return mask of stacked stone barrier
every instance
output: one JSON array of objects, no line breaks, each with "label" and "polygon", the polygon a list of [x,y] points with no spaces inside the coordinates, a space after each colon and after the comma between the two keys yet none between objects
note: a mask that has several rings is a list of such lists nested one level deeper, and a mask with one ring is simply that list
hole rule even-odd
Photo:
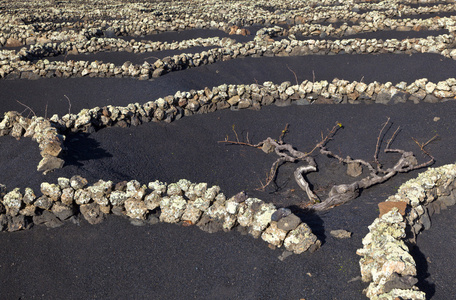
[{"label": "stacked stone barrier", "polygon": [[288,209],[283,208],[277,209],[274,205],[255,198],[249,198],[242,192],[228,199],[220,191],[220,187],[216,186],[209,187],[207,183],[195,183],[182,179],[175,183],[167,184],[159,181],[149,182],[146,187],[135,180],[116,183],[100,180],[92,185],[87,185],[87,179],[77,175],[69,179],[60,177],[57,184],[43,182],[40,187],[41,197],[30,188],[25,188],[23,194],[18,187],[8,192],[5,186],[0,185],[0,231],[5,230],[11,232],[30,228],[34,224],[41,224],[51,227],[61,226],[67,219],[75,219],[79,213],[91,224],[97,224],[103,221],[108,214],[112,213],[130,218],[134,224],[178,223],[187,226],[196,225],[202,230],[212,233],[222,230],[227,232],[235,228],[248,233],[255,238],[260,238],[274,248],[283,246],[287,251],[300,254],[308,250],[312,252],[318,249],[321,244],[310,228]]},{"label": "stacked stone barrier", "polygon": [[426,299],[426,295],[415,286],[418,281],[415,261],[410,253],[409,247],[413,247],[417,236],[422,230],[429,229],[431,225],[431,216],[456,203],[456,164],[450,164],[436,168],[430,168],[416,178],[412,179],[401,185],[396,194],[387,198],[385,202],[379,204],[380,216],[369,227],[369,232],[363,239],[363,249],[358,249],[357,254],[363,257],[360,261],[362,280],[370,283],[365,292],[370,299],[405,299],[422,300]]},{"label": "stacked stone barrier", "polygon": [[348,22],[359,23],[359,25],[349,26],[345,24],[342,28],[335,29],[328,26],[323,26],[329,35],[341,36],[353,34],[357,32],[367,32],[379,30],[409,30],[409,28],[417,30],[440,28],[452,30],[443,23],[443,19],[409,20],[396,19],[398,17],[437,12],[456,12],[456,4],[450,3],[413,8],[405,4],[417,3],[411,2],[352,3],[342,4],[337,2],[330,4],[320,1],[313,3],[294,3],[279,1],[257,1],[253,3],[249,1],[237,1],[235,10],[229,9],[230,5],[197,0],[191,5],[174,5],[167,3],[122,3],[113,0],[111,5],[100,7],[97,3],[72,5],[67,2],[66,7],[56,8],[50,2],[41,4],[47,9],[30,13],[26,3],[23,9],[18,9],[19,3],[9,10],[7,4],[0,23],[0,46],[15,47],[40,43],[88,39],[105,35],[122,36],[141,36],[170,31],[188,30],[198,28],[222,30],[228,32],[235,26],[265,25],[266,26],[277,25],[293,27],[290,32],[300,32],[313,35],[317,29],[308,31],[308,23],[335,22]]},{"label": "stacked stone barrier", "polygon": [[[33,47],[30,51],[23,47],[17,54],[13,51],[3,50],[0,54],[0,78],[13,79],[34,79],[56,77],[68,78],[73,77],[130,77],[145,80],[161,76],[167,73],[214,63],[214,62],[246,57],[277,56],[329,55],[342,54],[411,53],[436,53],[456,60],[456,49],[452,49],[454,42],[454,35],[444,34],[434,37],[398,40],[394,39],[384,41],[375,39],[351,39],[330,41],[326,40],[307,40],[303,41],[284,39],[277,41],[272,40],[267,36],[257,35],[254,41],[232,44],[230,39],[218,40],[222,43],[227,43],[232,45],[219,48],[215,48],[199,53],[184,53],[159,59],[152,63],[145,61],[141,66],[126,62],[121,66],[112,63],[95,61],[50,61],[46,59],[41,59],[35,62],[31,61],[32,57],[51,55],[68,51],[82,52],[91,50],[94,54],[102,49],[96,45],[108,43],[113,39],[93,39],[93,47],[91,41],[81,48],[73,47],[79,43],[67,43],[59,48],[57,44]],[[131,40],[124,50],[146,52],[148,44]],[[108,48],[117,49],[117,45],[114,41]]]},{"label": "stacked stone barrier", "polygon": [[49,119],[35,116],[30,118],[24,117],[17,112],[6,112],[0,120],[0,135],[10,135],[18,139],[22,136],[31,137],[39,143],[40,153],[43,158],[38,165],[38,171],[46,173],[63,167],[64,161],[60,158],[64,145],[65,135],[72,132],[84,132],[89,133],[103,128],[115,126],[120,127],[136,126],[148,122],[171,122],[190,115],[207,113],[223,109],[230,109],[235,111],[241,109],[253,109],[257,110],[264,106],[271,105],[282,106],[295,105],[361,103],[393,104],[411,102],[416,103],[425,102],[432,103],[455,100],[456,94],[456,79],[452,78],[436,83],[431,82],[424,78],[409,84],[402,82],[395,85],[389,82],[383,84],[377,82],[367,83],[334,79],[330,84],[327,80],[313,82],[306,80],[299,85],[292,85],[289,81],[278,84],[269,81],[260,84],[222,85],[197,91],[193,90],[186,92],[179,91],[171,95],[141,104],[133,103],[124,107],[111,105],[82,110],[76,114],[67,114],[61,117],[56,114]]},{"label": "stacked stone barrier", "polygon": [[22,136],[31,138],[38,143],[42,160],[38,163],[37,171],[46,173],[56,169],[62,168],[64,164],[64,160],[59,157],[61,154],[64,147],[62,142],[65,140],[65,136],[59,133],[56,127],[52,124],[50,120],[42,117],[33,116],[32,118],[24,117],[17,112],[13,111],[10,111],[5,113],[0,122],[0,136],[9,135],[19,140]]}]

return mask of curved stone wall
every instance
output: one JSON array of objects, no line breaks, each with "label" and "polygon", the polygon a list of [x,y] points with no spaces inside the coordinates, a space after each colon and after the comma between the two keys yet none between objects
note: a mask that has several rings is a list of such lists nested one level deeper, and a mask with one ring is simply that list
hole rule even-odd
[{"label": "curved stone wall", "polygon": [[379,204],[380,210],[380,216],[369,227],[369,232],[363,240],[363,248],[357,251],[358,255],[363,256],[360,261],[362,280],[370,283],[369,287],[365,290],[366,296],[372,299],[411,299],[422,300],[426,299],[425,293],[420,291],[415,285],[418,281],[415,277],[417,275],[416,264],[408,249],[416,242],[416,237],[422,230],[429,229],[431,225],[430,216],[438,209],[456,204],[456,164],[450,164],[436,168],[430,168],[417,177],[402,184],[397,193],[387,198],[385,202]]}]

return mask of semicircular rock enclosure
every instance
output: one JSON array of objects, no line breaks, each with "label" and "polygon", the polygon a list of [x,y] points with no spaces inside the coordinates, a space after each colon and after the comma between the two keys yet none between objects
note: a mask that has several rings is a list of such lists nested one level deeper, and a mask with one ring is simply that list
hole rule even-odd
[{"label": "semicircular rock enclosure", "polygon": [[[355,293],[362,299],[427,299],[412,250],[421,231],[430,228],[432,214],[456,203],[456,168],[451,148],[456,143],[451,133],[452,120],[440,120],[439,112],[455,111],[456,83],[454,76],[456,53],[456,4],[452,1],[291,1],[119,1],[47,1],[0,1],[0,101],[1,105],[0,134],[4,154],[0,190],[0,231],[15,232],[38,226],[59,227],[69,222],[99,224],[112,214],[126,218],[135,226],[174,223],[181,226],[195,226],[209,233],[237,231],[262,241],[275,251],[280,251],[280,263],[284,264],[296,254],[309,261],[330,247],[329,230],[321,221],[327,213],[343,215],[356,201],[365,201],[371,187],[380,198],[357,218],[370,218],[379,214],[372,224],[359,232],[366,236],[358,244],[359,265],[353,262],[364,288]],[[343,222],[330,233],[337,243],[352,235]],[[350,110],[376,116],[357,119]],[[19,142],[32,150],[17,152]],[[292,292],[306,300],[312,293]],[[340,283],[338,289],[344,290],[352,281]],[[131,172],[131,161],[139,166]]]}]

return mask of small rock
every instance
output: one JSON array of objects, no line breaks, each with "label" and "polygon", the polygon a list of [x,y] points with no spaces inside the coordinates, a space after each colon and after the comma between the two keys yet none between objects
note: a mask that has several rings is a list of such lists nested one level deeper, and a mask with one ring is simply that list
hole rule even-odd
[{"label": "small rock", "polygon": [[456,204],[456,194],[455,190],[453,190],[450,195],[446,196],[441,196],[438,198],[440,203],[441,202],[443,203],[447,206],[451,206],[455,204]]},{"label": "small rock", "polygon": [[273,145],[268,141],[264,142],[266,143],[263,143],[261,150],[264,152],[268,154],[275,151],[275,146]]},{"label": "small rock", "polygon": [[37,171],[39,172],[43,172],[45,174],[54,170],[62,168],[64,164],[64,160],[61,159],[57,157],[51,156],[45,156],[39,163],[37,167]]},{"label": "small rock", "polygon": [[286,237],[287,231],[278,228],[277,226],[277,222],[273,221],[272,220],[269,227],[260,235],[263,240],[271,245],[280,247],[282,245],[283,241]]},{"label": "small rock", "polygon": [[427,211],[419,218],[421,219],[419,219],[425,230],[426,230],[430,229],[431,225],[431,220]]},{"label": "small rock", "polygon": [[88,222],[93,225],[101,223],[105,218],[105,214],[101,211],[99,205],[95,203],[91,203],[89,204],[84,204],[80,206],[80,211],[81,213]]},{"label": "small rock", "polygon": [[396,207],[401,215],[404,216],[407,205],[407,203],[403,201],[386,201],[378,204],[379,209],[380,211],[379,218],[380,218],[385,214],[391,211],[393,207]]},{"label": "small rock", "polygon": [[353,233],[348,231],[341,229],[337,230],[334,230],[330,231],[330,233],[333,237],[337,238],[342,239],[350,238],[352,234]]},{"label": "small rock", "polygon": [[3,199],[3,205],[4,205],[6,209],[6,213],[12,216],[16,216],[19,212],[20,209],[22,205],[22,200],[23,196],[20,192],[19,188],[15,188],[14,190],[6,194]]},{"label": "small rock", "polygon": [[295,214],[291,214],[287,216],[282,218],[278,221],[277,226],[278,228],[283,230],[288,231],[296,229],[301,222],[301,219],[297,216]]},{"label": "small rock", "polygon": [[397,273],[393,273],[390,277],[388,281],[385,283],[383,288],[385,293],[389,293],[391,290],[396,289],[400,289],[404,290],[411,289],[414,285],[418,283],[418,279],[414,277],[409,275],[401,276]]},{"label": "small rock", "polygon": [[36,224],[43,224],[50,228],[56,228],[61,226],[64,224],[61,220],[57,218],[58,217],[49,211],[45,210],[44,210],[41,215],[35,215],[33,218],[33,222]]},{"label": "small rock", "polygon": [[48,197],[43,195],[36,200],[34,204],[35,206],[44,210],[49,210],[51,207],[53,203],[51,199]]},{"label": "small rock", "polygon": [[360,163],[356,162],[352,162],[347,164],[347,172],[346,170],[347,175],[351,176],[352,177],[357,177],[361,175],[363,171],[362,165]]},{"label": "small rock", "polygon": [[29,223],[25,217],[26,216],[21,215],[17,215],[17,216],[8,217],[8,229],[6,229],[10,232],[13,232],[21,230],[29,229],[32,225],[33,224]]},{"label": "small rock", "polygon": [[437,103],[439,102],[439,98],[438,98],[431,94],[430,94],[426,95],[426,96],[423,101],[429,103]]},{"label": "small rock", "polygon": [[76,190],[84,188],[87,184],[88,183],[87,179],[84,178],[78,175],[74,175],[70,180],[70,184],[72,188]]},{"label": "small rock", "polygon": [[144,220],[148,211],[148,209],[145,204],[144,201],[140,201],[132,198],[129,198],[129,199],[125,201],[125,210],[128,217],[135,219],[139,219]]},{"label": "small rock", "polygon": [[66,220],[72,216],[73,216],[74,212],[74,210],[72,207],[68,206],[65,205],[60,202],[56,202],[52,207],[51,212],[61,220],[63,221]]},{"label": "small rock", "polygon": [[245,201],[248,197],[246,193],[244,192],[246,191],[242,191],[240,192],[234,196],[233,195],[233,200],[238,203],[241,203]]},{"label": "small rock", "polygon": [[280,259],[278,260],[284,261],[285,259],[293,254],[293,252],[285,250],[278,258]]},{"label": "small rock", "polygon": [[155,70],[154,70],[152,74],[153,79],[154,78],[157,78],[161,76],[161,74],[162,76],[165,70],[163,68],[159,68]]},{"label": "small rock", "polygon": [[209,233],[214,233],[222,230],[223,229],[223,225],[220,220],[214,220],[207,215],[203,215],[203,216],[200,220],[196,225],[202,230]]},{"label": "small rock", "polygon": [[288,251],[292,251],[296,254],[300,254],[308,250],[310,250],[311,246],[315,245],[317,246],[312,248],[313,252],[320,247],[321,243],[317,238],[312,232],[306,223],[301,223],[297,228],[289,232],[287,236],[284,241],[284,246]]},{"label": "small rock", "polygon": [[291,210],[287,208],[279,208],[278,210],[273,213],[271,217],[271,221],[276,221],[277,223],[281,219],[290,215],[291,214]]}]

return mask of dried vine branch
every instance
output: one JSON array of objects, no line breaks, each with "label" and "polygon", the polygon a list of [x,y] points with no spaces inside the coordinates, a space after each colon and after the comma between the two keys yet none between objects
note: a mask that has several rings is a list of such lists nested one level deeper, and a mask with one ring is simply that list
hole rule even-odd
[{"label": "dried vine branch", "polygon": [[[391,123],[389,117],[382,127],[377,137],[377,141],[374,156],[375,167],[370,163],[361,159],[353,159],[348,156],[344,158],[334,153],[326,148],[327,143],[336,133],[338,129],[342,128],[342,124],[337,122],[335,126],[330,130],[326,136],[322,135],[321,141],[315,145],[313,149],[309,152],[302,152],[294,149],[292,145],[284,142],[283,140],[288,131],[289,126],[287,123],[278,140],[275,140],[269,137],[257,144],[252,144],[249,142],[241,142],[233,126],[233,130],[236,137],[235,141],[229,140],[228,137],[223,141],[218,142],[239,145],[243,145],[262,149],[266,153],[275,152],[279,157],[272,165],[266,179],[265,183],[261,182],[261,189],[263,190],[275,180],[278,168],[285,162],[292,162],[303,161],[307,164],[297,168],[294,172],[294,176],[297,183],[307,195],[310,201],[310,208],[316,210],[325,210],[340,205],[358,197],[361,190],[386,181],[398,173],[403,173],[429,166],[435,161],[434,157],[427,151],[423,148],[437,138],[437,135],[424,143],[419,143],[416,139],[412,138],[417,144],[425,155],[429,157],[428,161],[418,164],[413,152],[391,148],[391,144],[397,135],[399,128],[397,128],[386,144],[384,151],[386,153],[399,153],[401,156],[393,167],[385,169],[379,161],[378,157],[384,135],[385,128]],[[319,198],[312,190],[309,184],[304,177],[305,174],[317,171],[317,164],[311,154],[318,149],[320,154],[337,159],[340,163],[345,164],[356,163],[365,167],[369,170],[370,174],[362,179],[346,184],[340,184],[332,187],[327,197],[321,202]]]}]

